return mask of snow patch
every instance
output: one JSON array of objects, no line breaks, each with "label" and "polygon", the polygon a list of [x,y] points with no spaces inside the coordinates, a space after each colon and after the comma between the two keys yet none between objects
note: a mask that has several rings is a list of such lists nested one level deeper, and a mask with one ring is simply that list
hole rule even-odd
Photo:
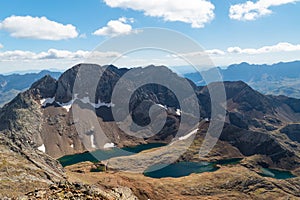
[{"label": "snow patch", "polygon": [[193,134],[197,133],[198,129],[196,129],[192,131],[186,135],[178,138],[180,139],[178,140],[185,140],[192,136]]},{"label": "snow patch", "polygon": [[69,146],[72,148],[74,148],[74,145],[72,144]]},{"label": "snow patch", "polygon": [[102,147],[105,148],[111,148],[115,147],[115,144],[113,143],[107,143]]},{"label": "snow patch", "polygon": [[92,103],[89,98],[90,97],[84,97],[81,99],[78,98],[78,94],[75,94],[73,99],[71,101],[64,103],[57,102],[55,101],[55,97],[49,98],[45,98],[40,100],[40,103],[42,107],[44,107],[48,104],[51,104],[56,103],[61,107],[62,107],[68,111],[66,112],[69,112],[72,106],[75,101],[76,100],[80,100],[82,103],[89,104],[93,107],[97,109],[103,106],[108,107],[114,107],[114,104],[110,102],[111,103],[107,103],[101,102],[99,99],[97,103]]},{"label": "snow patch", "polygon": [[71,108],[73,103],[74,103],[75,100],[71,100],[71,101],[65,103],[61,103],[57,102],[57,104],[67,110],[67,112],[69,112]]},{"label": "snow patch", "polygon": [[166,110],[167,110],[167,106],[165,105],[159,104],[155,104],[158,106],[165,109]]},{"label": "snow patch", "polygon": [[94,134],[90,135],[91,146],[92,148],[96,148],[96,146],[94,142],[94,135],[92,135]]},{"label": "snow patch", "polygon": [[86,104],[90,104],[90,100],[89,97],[83,97],[85,98],[81,99],[81,102]]},{"label": "snow patch", "polygon": [[51,97],[53,98],[45,98],[40,100],[40,103],[42,107],[44,107],[48,104],[53,104],[55,100],[55,97]]},{"label": "snow patch", "polygon": [[39,149],[37,150],[44,152],[45,154],[46,150],[45,145],[43,144],[37,148]]},{"label": "snow patch", "polygon": [[114,104],[112,103],[105,103],[100,101],[99,100],[97,104],[93,103],[89,103],[95,108],[99,108],[103,106],[108,107],[114,107]]},{"label": "snow patch", "polygon": [[99,99],[97,103],[94,103],[90,102],[90,101],[89,97],[84,97],[81,99],[77,98],[78,94],[73,95],[75,96],[74,99],[69,102],[66,103],[62,103],[56,102],[58,105],[64,108],[69,112],[73,103],[76,101],[74,100],[80,100],[82,103],[89,104],[93,107],[95,108],[99,108],[103,106],[108,107],[112,107],[115,105],[112,103],[107,103],[101,102]]},{"label": "snow patch", "polygon": [[181,112],[183,112],[179,109],[176,110],[176,115],[181,116]]}]

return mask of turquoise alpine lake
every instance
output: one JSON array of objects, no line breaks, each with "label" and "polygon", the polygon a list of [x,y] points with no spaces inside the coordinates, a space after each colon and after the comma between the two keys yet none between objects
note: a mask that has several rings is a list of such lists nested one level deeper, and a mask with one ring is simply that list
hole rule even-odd
[{"label": "turquoise alpine lake", "polygon": [[158,178],[171,177],[175,178],[185,176],[187,176],[193,173],[212,172],[218,170],[219,168],[215,165],[211,163],[201,162],[177,162],[179,163],[169,164],[170,165],[160,164],[154,165],[148,168],[144,173],[144,175],[153,178]]},{"label": "turquoise alpine lake", "polygon": [[79,154],[69,155],[64,156],[58,159],[58,160],[61,164],[63,167],[87,161],[94,162],[94,163],[102,160],[106,160],[114,157],[127,156],[135,154],[145,150],[151,149],[164,146],[167,144],[161,143],[150,143],[148,144],[143,144],[132,147],[116,148],[118,147],[111,148],[104,150],[97,150],[93,152],[87,152]]},{"label": "turquoise alpine lake", "polygon": [[257,174],[261,174],[259,175],[266,177],[271,177],[277,179],[287,179],[297,177],[291,173],[292,172],[286,171],[273,169],[267,168],[262,168],[261,171],[262,172]]},{"label": "turquoise alpine lake", "polygon": [[240,158],[235,158],[231,159],[228,159],[220,160],[213,162],[180,162],[167,165],[165,164],[159,164],[151,166],[147,169],[145,170],[144,175],[149,177],[156,178],[171,177],[175,178],[185,176],[187,176],[193,173],[213,172],[219,169],[218,165],[226,165],[233,164],[231,165],[238,164],[242,159]]},{"label": "turquoise alpine lake", "polygon": [[[193,173],[211,172],[215,171],[219,169],[218,165],[234,165],[239,163],[242,159],[238,158],[235,158],[231,159],[219,160],[215,162],[180,162],[168,165],[160,164],[151,166],[146,171],[145,169],[144,175],[150,177],[155,178],[172,177],[176,178],[177,177],[187,176]],[[297,177],[288,171],[279,170],[266,168],[262,168],[261,173],[257,173],[260,175],[266,177],[271,177],[277,179],[287,179]]]}]

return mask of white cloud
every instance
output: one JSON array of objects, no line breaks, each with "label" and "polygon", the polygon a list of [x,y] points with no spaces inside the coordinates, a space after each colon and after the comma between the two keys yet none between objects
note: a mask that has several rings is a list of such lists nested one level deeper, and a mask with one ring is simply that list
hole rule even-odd
[{"label": "white cloud", "polygon": [[230,53],[242,53],[242,49],[239,47],[230,47],[226,50]]},{"label": "white cloud", "polygon": [[129,23],[134,23],[135,22],[134,18],[130,18],[122,17],[118,19],[120,21],[124,23],[131,22]]},{"label": "white cloud", "polygon": [[207,56],[212,56],[225,55],[225,52],[219,49],[212,49],[210,50],[206,50],[194,52],[190,52],[177,55],[173,54],[169,55],[167,55],[167,57],[172,58],[180,58],[178,57],[187,58],[193,58]]},{"label": "white cloud", "polygon": [[248,48],[242,49],[239,47],[230,47],[226,50],[230,53],[237,53],[242,54],[240,53],[249,54],[257,54],[268,53],[281,52],[300,51],[300,44],[296,45],[284,42],[282,42],[275,45],[269,46],[264,46],[260,48],[254,49],[256,48]]},{"label": "white cloud", "polygon": [[0,49],[4,47],[0,42]]},{"label": "white cloud", "polygon": [[104,52],[94,51],[93,52],[80,50],[76,51],[59,50],[55,49],[50,49],[47,51],[40,52],[24,51],[20,50],[8,51],[0,51],[0,73],[9,73],[13,71],[33,70],[52,69],[65,70],[77,64],[82,63],[96,63],[100,65],[104,65],[109,64],[116,58],[122,55],[118,52],[112,52],[108,51]]},{"label": "white cloud", "polygon": [[202,28],[207,23],[214,19],[214,10],[215,6],[207,0],[150,0],[146,1],[136,0],[103,0],[107,5],[113,8],[117,8],[132,9],[137,11],[141,11],[147,16],[156,17],[160,17],[167,21],[175,22],[176,21],[182,22],[190,24],[194,28]]},{"label": "white cloud", "polygon": [[99,52],[95,51],[91,53],[90,51],[86,51],[80,50],[72,52],[70,51],[65,50],[49,49],[49,50],[45,52],[41,52],[37,53],[29,51],[23,51],[19,50],[9,51],[0,52],[0,60],[3,61],[14,61],[35,60],[55,60],[59,59],[80,60],[90,59],[92,60],[93,58],[104,59],[106,58],[109,59],[115,58],[121,56],[121,54],[117,52]]},{"label": "white cloud", "polygon": [[210,50],[206,50],[205,52],[209,55],[223,55],[226,53],[224,51],[217,49],[214,49]]},{"label": "white cloud", "polygon": [[0,30],[4,30],[10,33],[11,37],[22,38],[36,39],[47,40],[59,40],[75,38],[78,36],[78,31],[77,33],[76,27],[70,24],[64,25],[55,21],[51,21],[45,17],[20,16],[10,16],[2,21],[0,24]]},{"label": "white cloud", "polygon": [[71,59],[75,59],[79,58],[80,59],[84,59],[89,53],[90,52],[86,51],[79,50],[75,52],[66,51],[66,50],[49,49],[47,52],[42,52],[37,54],[32,58],[35,59],[64,59],[66,58]]},{"label": "white cloud", "polygon": [[15,51],[10,51],[0,52],[0,57],[1,61],[14,60],[20,60],[32,58],[37,54],[34,53],[29,51],[13,50]]},{"label": "white cloud", "polygon": [[231,19],[240,20],[255,20],[260,17],[271,14],[273,10],[270,10],[271,7],[278,6],[291,3],[294,3],[300,0],[259,0],[255,2],[255,3],[251,1],[248,1],[244,3],[236,4],[231,6],[229,12],[229,16]]},{"label": "white cloud", "polygon": [[72,58],[78,58],[83,55],[83,51],[71,52],[62,50],[50,49],[46,52],[43,52],[37,53],[29,51],[24,51],[18,50],[10,51],[0,52],[0,59],[3,61],[12,61],[20,60],[18,61],[27,60],[33,60],[52,59]]},{"label": "white cloud", "polygon": [[127,35],[132,33],[136,33],[137,32],[133,30],[131,25],[127,23],[133,23],[134,21],[134,19],[132,18],[128,18],[122,17],[117,20],[110,20],[105,27],[103,27],[97,30],[93,33],[93,35],[104,36],[112,36],[123,35]]},{"label": "white cloud", "polygon": [[[122,56],[122,54],[118,52],[110,52],[112,51],[105,52],[93,51],[90,55],[89,53],[88,59],[94,59],[101,58],[99,59],[106,58],[116,58]],[[125,57],[124,55],[123,57]]]}]

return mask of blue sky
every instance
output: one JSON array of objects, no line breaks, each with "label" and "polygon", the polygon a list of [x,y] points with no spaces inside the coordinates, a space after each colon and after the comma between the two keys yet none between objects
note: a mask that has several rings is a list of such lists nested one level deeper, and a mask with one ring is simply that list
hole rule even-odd
[{"label": "blue sky", "polygon": [[[252,63],[265,63],[269,64],[282,61],[300,60],[300,28],[299,24],[300,18],[300,3],[296,0],[255,0],[251,1],[237,0],[155,0],[151,1],[123,0],[34,0],[12,0],[0,2],[0,73],[25,70],[50,68],[65,69],[83,60],[86,53],[91,51],[100,43],[112,36],[127,34],[135,34],[134,28],[155,27],[166,28],[180,32],[190,37],[201,45],[204,49],[208,51],[215,65],[223,66],[244,61]],[[171,57],[166,57],[165,63],[161,60],[162,64],[171,65],[168,61]],[[129,66],[133,63],[127,62],[120,65]]]}]

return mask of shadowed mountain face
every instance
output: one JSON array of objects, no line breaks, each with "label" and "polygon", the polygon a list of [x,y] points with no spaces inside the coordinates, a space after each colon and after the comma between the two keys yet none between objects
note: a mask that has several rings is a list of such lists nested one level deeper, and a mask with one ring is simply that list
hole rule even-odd
[{"label": "shadowed mountain face", "polygon": [[[231,65],[224,69],[219,69],[224,81],[241,81],[245,82],[256,90],[264,94],[277,95],[283,95],[296,98],[300,98],[300,92],[299,88],[300,84],[300,61],[294,61],[296,62],[280,63],[269,65],[252,65],[247,63],[243,63]],[[208,84],[203,81],[202,75],[195,73],[191,73],[189,74],[185,74],[185,77],[190,79],[194,81],[197,85],[201,85]],[[202,73],[203,74],[211,72],[209,70]]]},{"label": "shadowed mountain face", "polygon": [[[298,126],[292,125],[300,121],[300,100],[281,96],[272,96],[264,95],[254,90],[242,81],[218,83],[212,83],[207,86],[198,87],[189,81],[197,97],[198,102],[194,102],[190,96],[185,97],[184,102],[194,107],[199,106],[200,110],[195,115],[195,110],[181,113],[179,102],[174,93],[167,87],[157,84],[146,84],[135,90],[130,98],[128,108],[133,119],[137,124],[143,127],[151,123],[149,110],[155,105],[158,109],[153,111],[156,121],[163,121],[166,113],[167,118],[161,130],[156,135],[147,135],[145,131],[131,127],[135,132],[145,137],[137,137],[128,134],[118,126],[117,122],[121,119],[126,121],[128,116],[121,110],[115,110],[120,118],[116,120],[112,112],[112,94],[118,82],[130,91],[134,89],[132,82],[125,78],[127,71],[134,74],[133,80],[145,73],[150,73],[155,66],[132,69],[119,69],[113,66],[101,66],[80,64],[62,74],[58,80],[49,76],[45,76],[33,84],[30,89],[20,94],[0,110],[0,139],[2,147],[8,151],[2,151],[9,154],[8,149],[12,149],[11,153],[20,155],[22,159],[29,161],[33,168],[41,169],[41,174],[37,173],[33,175],[40,181],[53,181],[52,177],[58,180],[64,179],[63,169],[54,159],[70,154],[81,153],[88,150],[102,149],[106,143],[114,143],[117,147],[131,146],[148,143],[169,143],[185,135],[177,135],[182,118],[185,114],[190,120],[182,124],[183,129],[191,126],[192,121],[197,119],[196,115],[200,113],[201,119],[211,118],[211,102],[208,88],[213,91],[220,84],[224,84],[226,95],[226,101],[217,106],[226,106],[226,122],[219,141],[216,146],[206,160],[237,157],[245,157],[257,155],[266,156],[268,160],[268,165],[279,168],[293,170],[300,167],[300,144],[297,135]],[[180,159],[186,161],[200,161],[197,156],[199,144],[203,141],[209,122],[198,128],[198,133],[192,146]],[[182,89],[185,79],[179,77],[167,68],[162,66],[163,75],[179,81],[175,83]],[[84,67],[89,67],[93,70],[89,74],[78,73]],[[78,79],[82,90],[76,90],[76,83]],[[92,122],[100,124],[101,129],[91,125]],[[82,111],[79,116],[75,115],[78,110]],[[146,128],[150,131],[154,131],[151,126]],[[91,118],[95,110],[96,118]],[[120,104],[124,99],[118,98]],[[103,133],[107,137],[100,137]],[[85,76],[91,77],[88,81]]]}]

